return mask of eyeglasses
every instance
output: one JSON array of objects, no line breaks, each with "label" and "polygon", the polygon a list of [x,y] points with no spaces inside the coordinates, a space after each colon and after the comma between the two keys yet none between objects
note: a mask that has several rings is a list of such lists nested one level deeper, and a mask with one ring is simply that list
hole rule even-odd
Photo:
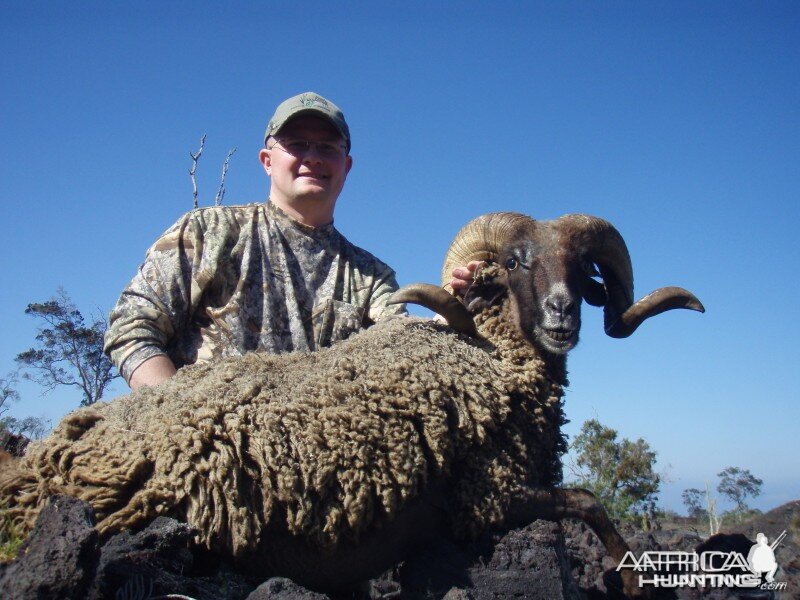
[{"label": "eyeglasses", "polygon": [[345,145],[328,142],[314,142],[309,140],[299,139],[277,139],[270,149],[277,147],[287,153],[298,158],[304,158],[310,151],[313,146],[316,150],[317,154],[322,157],[328,159],[340,159],[347,155],[347,149]]}]

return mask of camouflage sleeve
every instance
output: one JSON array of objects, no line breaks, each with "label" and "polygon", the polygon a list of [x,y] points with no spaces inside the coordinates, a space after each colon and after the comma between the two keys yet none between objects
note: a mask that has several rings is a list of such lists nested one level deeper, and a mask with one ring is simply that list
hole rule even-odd
[{"label": "camouflage sleeve", "polygon": [[139,364],[154,356],[166,354],[167,345],[190,319],[199,301],[202,290],[198,282],[204,239],[203,227],[194,217],[195,213],[189,213],[165,232],[148,251],[143,264],[125,289],[110,316],[104,349],[127,382]]},{"label": "camouflage sleeve", "polygon": [[384,269],[376,274],[376,280],[372,295],[369,302],[368,317],[374,322],[387,319],[392,316],[408,314],[406,308],[405,304],[387,304],[387,301],[393,292],[397,291],[399,288],[394,271],[386,265]]}]

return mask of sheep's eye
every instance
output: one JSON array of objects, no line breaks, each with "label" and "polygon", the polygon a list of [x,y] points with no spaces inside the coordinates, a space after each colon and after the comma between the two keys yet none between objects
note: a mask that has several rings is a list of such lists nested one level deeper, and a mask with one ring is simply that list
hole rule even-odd
[{"label": "sheep's eye", "polygon": [[510,258],[506,261],[505,266],[508,270],[514,270],[518,267],[519,263],[514,257]]}]

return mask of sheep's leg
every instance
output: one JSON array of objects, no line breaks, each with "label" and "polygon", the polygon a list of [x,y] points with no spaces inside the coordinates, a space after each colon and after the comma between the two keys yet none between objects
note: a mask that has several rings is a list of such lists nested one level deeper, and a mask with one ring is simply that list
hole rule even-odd
[{"label": "sheep's leg", "polygon": [[[509,514],[512,526],[526,524],[538,518],[555,521],[567,518],[580,519],[589,525],[604,545],[610,555],[618,564],[630,549],[611,521],[604,507],[594,494],[584,489],[538,488],[533,487],[528,489],[511,504]],[[624,569],[619,572],[623,581],[625,593],[632,598],[648,597],[648,590],[638,586],[638,579],[632,570]]]}]

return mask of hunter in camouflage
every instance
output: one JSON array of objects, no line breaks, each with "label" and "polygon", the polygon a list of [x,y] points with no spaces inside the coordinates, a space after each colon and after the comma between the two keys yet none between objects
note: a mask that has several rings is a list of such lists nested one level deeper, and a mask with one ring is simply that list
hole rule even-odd
[{"label": "hunter in camouflage", "polygon": [[315,350],[345,337],[377,320],[405,312],[403,307],[385,305],[389,295],[398,288],[393,270],[372,255],[348,242],[333,226],[333,210],[352,164],[350,130],[339,107],[311,91],[281,102],[267,125],[259,158],[271,182],[268,203],[197,209],[185,215],[151,247],[142,266],[121,296],[111,315],[104,348],[132,388],[161,383],[183,365],[254,351],[277,353],[301,350]]},{"label": "hunter in camouflage", "polygon": [[[150,248],[143,264],[122,295],[111,315],[104,348],[133,389],[146,385],[156,385],[173,375],[180,366],[253,351],[276,353],[316,349],[342,339],[373,322],[406,312],[403,306],[387,306],[386,300],[398,288],[393,270],[376,258],[347,241],[333,226],[334,208],[352,164],[350,130],[339,107],[323,97],[309,91],[280,103],[267,126],[259,159],[270,180],[269,201],[264,204],[196,209],[183,217]],[[468,286],[478,262],[453,271],[453,290]]]},{"label": "hunter in camouflage", "polygon": [[400,306],[386,306],[387,297],[398,288],[393,270],[370,254],[348,242],[334,226],[310,227],[291,219],[271,201],[264,204],[196,209],[183,217],[150,248],[144,262],[112,311],[106,339],[106,349],[126,380],[141,363],[155,355],[166,354],[176,367],[257,350],[277,353],[298,350],[314,350],[346,337],[370,323],[405,312]]}]

